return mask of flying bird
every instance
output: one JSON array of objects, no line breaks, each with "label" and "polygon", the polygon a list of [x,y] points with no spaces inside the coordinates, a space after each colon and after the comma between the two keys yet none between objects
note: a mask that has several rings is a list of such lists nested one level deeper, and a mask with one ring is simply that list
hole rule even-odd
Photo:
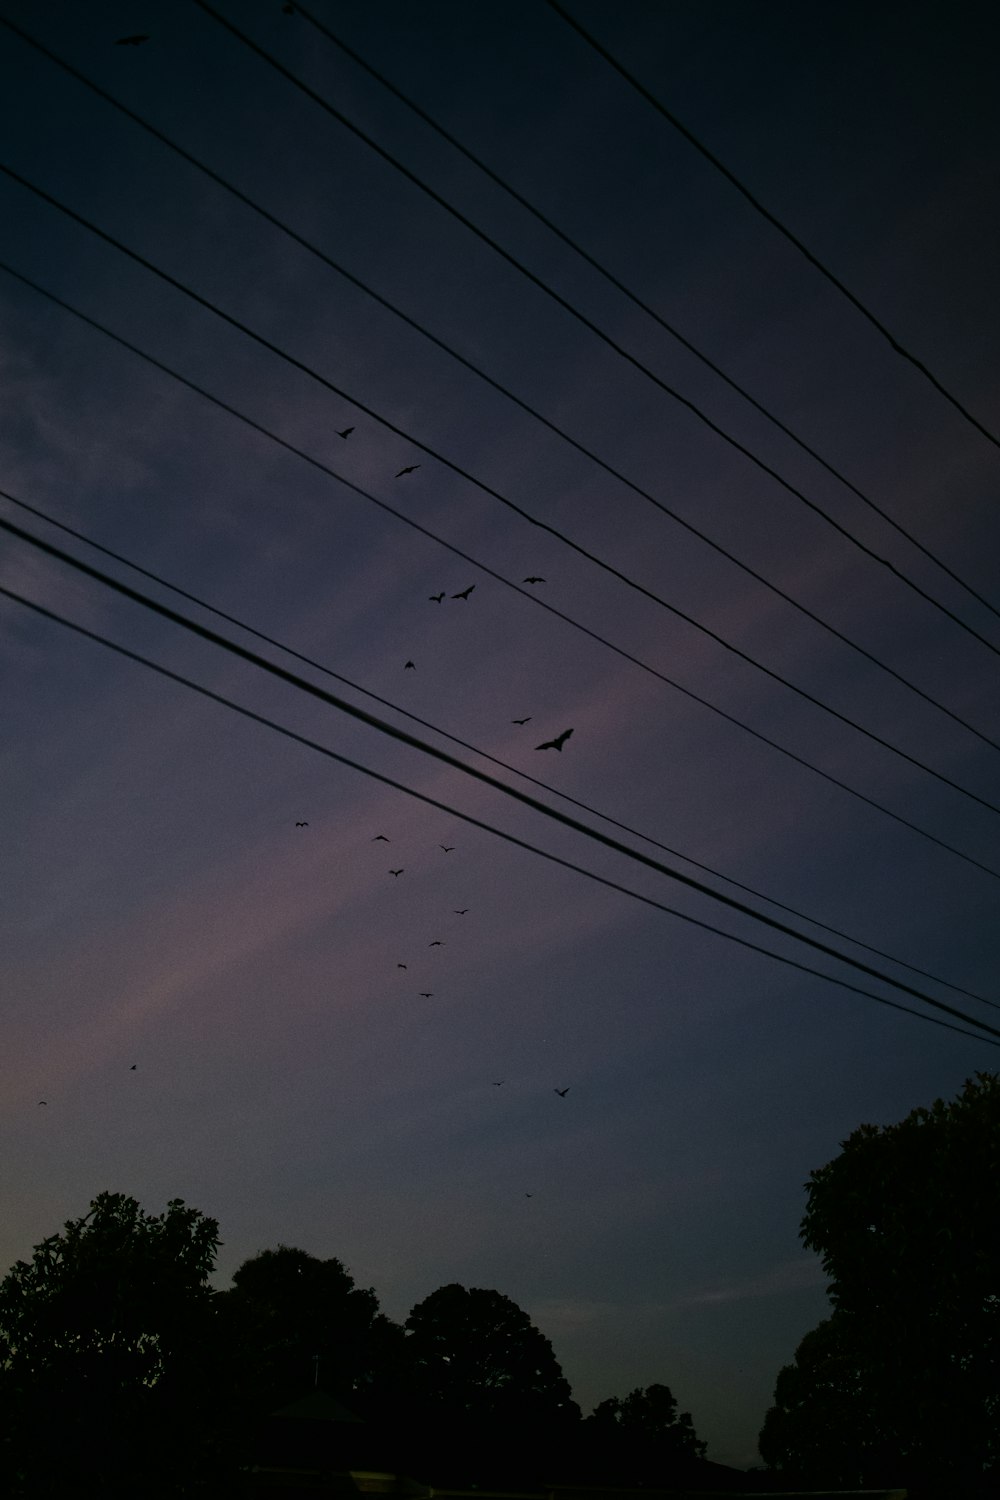
[{"label": "flying bird", "polygon": [[37,1102],[39,1106],[46,1106],[47,1108],[47,1101],[41,1100]]},{"label": "flying bird", "polygon": [[422,998],[433,998],[433,992],[419,992],[419,996]]},{"label": "flying bird", "polygon": [[541,583],[547,581],[542,576],[529,576],[524,579],[523,582],[529,584]]},{"label": "flying bird", "polygon": [[504,1085],[505,1080],[498,1081],[493,1081],[493,1086],[499,1087]]},{"label": "flying bird", "polygon": [[524,1196],[529,1199],[533,1197],[534,1196],[531,1192],[526,1192]]},{"label": "flying bird", "polygon": [[415,664],[412,660],[408,660],[404,665],[404,670],[411,669],[415,670]]},{"label": "flying bird", "polygon": [[454,599],[458,599],[467,600],[475,587],[475,584],[469,586],[464,590],[451,596]]},{"label": "flying bird", "polygon": [[465,915],[471,909],[455,909],[455,914]]},{"label": "flying bird", "polygon": [[404,872],[405,867],[402,867],[398,869],[391,869],[387,872],[392,875],[397,877]]},{"label": "flying bird", "polygon": [[444,591],[432,596],[428,596],[430,602],[442,602],[445,596],[445,591]]},{"label": "flying bird", "polygon": [[403,467],[395,476],[397,478],[410,474],[420,467],[420,464]]},{"label": "flying bird", "polygon": [[554,1090],[560,1097],[565,1098],[569,1091],[569,1085],[564,1089],[555,1088]]},{"label": "flying bird", "polygon": [[445,852],[453,852],[456,846],[444,846],[442,845],[438,847]]},{"label": "flying bird", "polygon": [[397,968],[405,970],[407,969],[407,965],[404,963],[397,963]]},{"label": "flying bird", "polygon": [[302,821],[297,821],[295,825],[298,828],[303,828],[309,826],[308,822]]},{"label": "flying bird", "polygon": [[529,722],[532,716],[527,716],[524,718],[511,720],[513,724],[521,725],[522,726]]},{"label": "flying bird", "polygon": [[346,440],[355,429],[355,426],[349,426],[342,430],[338,431],[337,435]]},{"label": "flying bird", "polygon": [[150,40],[149,34],[135,34],[121,37],[116,40],[115,45],[124,46],[139,46]]},{"label": "flying bird", "polygon": [[130,1070],[134,1072],[137,1068],[137,1065],[134,1064],[130,1066]]},{"label": "flying bird", "polygon": [[561,752],[564,744],[574,731],[570,727],[552,740],[542,743],[535,747],[538,751],[553,748]]},{"label": "flying bird", "polygon": [[433,940],[428,946],[444,946],[443,942],[440,940]]},{"label": "flying bird", "polygon": [[384,835],[378,835],[373,837],[372,841],[384,841],[389,842],[390,840]]}]

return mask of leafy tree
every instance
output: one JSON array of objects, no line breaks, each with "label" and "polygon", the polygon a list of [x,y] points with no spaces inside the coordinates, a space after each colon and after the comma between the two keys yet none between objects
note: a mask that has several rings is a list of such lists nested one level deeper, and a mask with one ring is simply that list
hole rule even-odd
[{"label": "leafy tree", "polygon": [[795,1363],[780,1370],[775,1387],[774,1404],[766,1415],[758,1443],[765,1464],[805,1483],[813,1481],[852,1489],[867,1483],[892,1482],[895,1458],[872,1409],[872,1377],[866,1363],[865,1342],[849,1313],[835,1312],[804,1337],[796,1351]]},{"label": "leafy tree", "polygon": [[967,1082],[956,1099],[915,1110],[898,1124],[882,1128],[864,1124],[849,1137],[836,1158],[810,1175],[801,1238],[822,1257],[835,1314],[801,1345],[796,1365],[782,1372],[762,1438],[774,1464],[790,1467],[807,1453],[817,1468],[842,1461],[842,1442],[820,1453],[824,1409],[842,1408],[865,1436],[859,1459],[865,1482],[974,1483],[1000,1459],[1000,1075],[982,1073]]},{"label": "leafy tree", "polygon": [[233,1290],[224,1294],[224,1318],[244,1353],[244,1397],[249,1407],[268,1411],[301,1395],[316,1383],[365,1416],[389,1382],[391,1369],[402,1360],[403,1331],[380,1312],[375,1291],[357,1288],[347,1269],[335,1258],[322,1260],[302,1250],[282,1245],[262,1252],[243,1263],[235,1273]]},{"label": "leafy tree", "polygon": [[7,1419],[6,1476],[9,1493],[35,1496],[93,1489],[112,1495],[137,1484],[148,1493],[181,1493],[188,1478],[211,1469],[212,1431],[218,1418],[216,1343],[212,1291],[207,1282],[219,1243],[217,1222],[173,1199],[162,1216],[147,1216],[134,1199],[106,1192],[92,1201],[89,1212],[37,1246],[30,1262],[18,1261],[0,1284],[0,1342],[4,1354],[0,1398]]},{"label": "leafy tree", "polygon": [[411,1469],[451,1485],[493,1487],[538,1480],[562,1459],[566,1444],[579,1425],[579,1410],[549,1342],[517,1304],[497,1291],[452,1284],[439,1289],[413,1308],[405,1323],[409,1387],[408,1420],[399,1423],[412,1458]]},{"label": "leafy tree", "polygon": [[413,1308],[406,1322],[410,1368],[415,1373],[424,1402],[451,1416],[504,1420],[556,1420],[580,1415],[550,1343],[515,1302],[497,1291],[452,1285],[439,1289]]},{"label": "leafy tree", "polygon": [[678,1455],[703,1458],[708,1444],[697,1438],[690,1412],[678,1413],[677,1401],[668,1387],[661,1384],[653,1384],[645,1388],[636,1388],[623,1399],[609,1398],[599,1404],[586,1423],[595,1434],[641,1444],[656,1451],[661,1456]]}]

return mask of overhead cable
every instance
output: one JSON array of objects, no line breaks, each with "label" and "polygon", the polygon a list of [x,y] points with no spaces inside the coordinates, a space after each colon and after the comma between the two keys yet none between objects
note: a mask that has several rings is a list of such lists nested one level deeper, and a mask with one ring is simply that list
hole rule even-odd
[{"label": "overhead cable", "polygon": [[33,505],[0,487],[0,495],[10,503],[195,605],[280,651],[451,742],[634,837],[683,860],[710,875],[860,948],[980,1003],[1000,1010],[1000,1003],[933,974],[777,900],[689,855],[552,786],[354,681],[345,675],[218,607]]},{"label": "overhead cable", "polygon": [[[741,649],[726,638],[569,537],[565,532],[541,520],[432,446],[403,429],[357,397],[205,297],[128,246],[6,164],[0,162],[0,171],[151,273],[335,395],[341,397],[397,434],[539,529],[552,536],[637,593],[674,615],[744,662],[850,728],[1000,817],[1000,807],[851,718]],[[999,743],[907,681],[906,686],[993,749],[1000,751]]]},{"label": "overhead cable", "polygon": [[347,488],[396,519],[471,564],[516,593],[673,689],[870,807],[993,878],[1000,880],[1000,872],[876,801],[756,729],[548,602],[503,576],[492,567],[343,476],[338,471],[146,351],[2,260],[0,269],[24,285],[244,424],[255,432]]},{"label": "overhead cable", "polygon": [[896,353],[921,373],[946,400],[984,437],[996,447],[1000,448],[1000,438],[984,425],[934,374],[927,365],[900,343],[881,321],[782,221],[778,219],[720,159],[652,93],[647,89],[556,0],[547,0],[548,5],[717,170],[724,176],[761,216],[798,250],[821,275],[837,289],[882,336]]},{"label": "overhead cable", "polygon": [[[966,721],[737,556],[573,436],[372,287],[165,134],[16,26],[6,23],[52,61],[260,217],[477,376],[595,464],[814,623],[874,665],[975,734],[979,734]],[[927,599],[954,623],[1000,657],[1000,649],[969,626],[945,606],[927,595]],[[345,45],[328,33],[338,46]],[[325,35],[328,29],[316,22]]]},{"label": "overhead cable", "polygon": [[807,966],[798,961],[740,937],[631,889],[528,842],[343,755],[176,672],[1,585],[0,595],[180,685],[242,716],[330,759],[507,842],[594,882],[764,956],[919,1019],[993,1046],[1000,1043],[976,1031],[970,1032],[961,1027]]},{"label": "overhead cable", "polygon": [[[705,885],[702,881],[673,868],[515,787],[378,717],[163,604],[1,517],[0,528],[124,597],[330,707],[532,809],[546,817],[730,909],[951,1016],[1000,1041],[1000,1029],[879,970],[734,898]],[[470,823],[477,820],[449,808]],[[672,908],[670,913],[695,921]],[[781,957],[767,949],[771,957]]]},{"label": "overhead cable", "polygon": [[[466,145],[298,0],[293,13],[303,18],[405,106],[597,272],[622,295],[657,324],[812,459],[988,611],[1000,620],[1000,610],[957,574],[954,570],[789,426],[629,286]],[[968,627],[937,600],[933,603],[963,628]],[[77,70],[60,63],[82,81],[90,83]],[[61,61],[33,39],[28,39],[56,61]],[[110,100],[104,90],[96,90]]]},{"label": "overhead cable", "polygon": [[1000,649],[936,599],[894,564],[867,545],[779,472],[711,418],[695,403],[659,376],[526,266],[347,117],[205,0],[193,0],[197,5],[412,183],[609,347],[669,396],[687,409],[710,430],[776,482],[872,560],[886,569],[920,597],[949,616],[953,621],[993,651],[1000,653]]}]

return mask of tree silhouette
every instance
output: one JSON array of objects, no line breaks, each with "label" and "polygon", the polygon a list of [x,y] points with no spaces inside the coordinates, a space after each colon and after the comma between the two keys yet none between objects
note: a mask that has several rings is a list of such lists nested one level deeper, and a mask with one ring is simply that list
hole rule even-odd
[{"label": "tree silhouette", "polygon": [[18,1261],[0,1284],[0,1342],[4,1356],[0,1392],[5,1417],[6,1493],[30,1496],[92,1491],[114,1496],[140,1483],[145,1494],[171,1494],[215,1465],[213,1429],[220,1426],[217,1394],[219,1362],[209,1276],[219,1242],[217,1222],[173,1199],[161,1216],[147,1216],[133,1198],[105,1192],[91,1202],[89,1212],[37,1246],[30,1262]]},{"label": "tree silhouette", "polygon": [[838,1156],[810,1175],[801,1238],[822,1256],[835,1315],[802,1343],[795,1366],[782,1371],[762,1438],[773,1466],[793,1468],[812,1453],[813,1476],[827,1483],[844,1452],[816,1449],[826,1407],[847,1409],[863,1438],[859,1459],[864,1482],[973,1484],[1000,1461],[1000,1197],[996,1188],[1000,1151],[1000,1076],[979,1073],[951,1103],[939,1100],[889,1127],[862,1126],[849,1137]]},{"label": "tree silhouette", "polygon": [[234,1289],[224,1294],[224,1317],[244,1357],[243,1397],[249,1410],[266,1411],[292,1401],[316,1383],[362,1415],[368,1415],[402,1357],[403,1331],[380,1312],[375,1291],[358,1288],[342,1263],[334,1258],[321,1260],[299,1249],[282,1245],[245,1261],[233,1275]]},{"label": "tree silhouette", "polygon": [[412,1410],[428,1440],[442,1453],[441,1440],[446,1433],[451,1461],[479,1484],[488,1477],[540,1463],[560,1449],[562,1442],[579,1424],[579,1410],[549,1342],[514,1301],[496,1291],[453,1284],[440,1288],[412,1309],[406,1323]]},{"label": "tree silhouette", "polygon": [[766,1416],[759,1440],[759,1451],[766,1465],[804,1484],[815,1482],[853,1489],[867,1484],[892,1483],[898,1459],[874,1411],[873,1372],[868,1367],[865,1337],[849,1313],[835,1312],[804,1337],[796,1351],[795,1362],[778,1372],[773,1404]]},{"label": "tree silhouette", "polygon": [[624,1399],[610,1398],[600,1403],[587,1421],[588,1428],[599,1435],[616,1436],[631,1442],[639,1441],[654,1446],[659,1453],[704,1457],[707,1445],[697,1438],[690,1413],[678,1413],[677,1402],[669,1388],[662,1384],[653,1384],[648,1387],[634,1389]]}]

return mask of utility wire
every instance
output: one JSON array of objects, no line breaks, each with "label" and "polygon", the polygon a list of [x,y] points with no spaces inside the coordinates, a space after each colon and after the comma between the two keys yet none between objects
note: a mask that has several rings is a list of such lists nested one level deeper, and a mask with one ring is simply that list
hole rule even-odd
[{"label": "utility wire", "polygon": [[[571,447],[597,465],[621,483],[659,510],[695,537],[717,552],[742,571],[767,588],[803,615],[821,627],[842,643],[878,667],[882,667],[883,672],[887,672],[905,686],[909,688],[936,708],[940,708],[951,717],[955,717],[963,727],[969,727],[963,719],[953,714],[951,710],[911,682],[893,667],[889,666],[872,652],[867,650],[857,642],[832,625],[796,598],[789,594],[758,571],[740,558],[697,526],[655,496],[647,489],[622,473],[621,469],[617,468],[578,440],[539,411],[499,381],[495,379],[470,359],[466,359],[465,354],[461,354],[425,326],[407,314],[387,297],[376,291],[365,281],[351,272],[315,245],[278,217],[260,204],[217,172],[212,169],[199,159],[180,145],[143,117],[119,101],[105,89],[101,89],[77,69],[65,62],[46,46],[29,36],[18,27],[13,27],[11,23],[4,23],[21,36],[56,65],[96,95],[135,123],[163,145],[167,147],[195,169],[203,174],[236,199],[272,226],[310,254],[331,270],[357,288],[380,306],[385,309],[420,335],[452,359],[470,371],[479,378],[514,404],[551,432],[555,432],[556,436],[560,438]],[[937,600],[932,600],[937,608],[953,622],[965,630],[997,655],[1000,655],[1000,648],[992,642],[968,625],[953,612]],[[738,385],[732,388],[740,391],[753,405],[758,405],[753,400],[753,396],[748,396]],[[828,465],[824,465],[838,478],[843,478],[843,475],[838,474],[837,469],[833,469]],[[327,28],[321,26],[321,23],[315,23],[323,33],[327,35]],[[423,111],[419,110],[416,104],[411,106],[415,111],[423,117]],[[337,46],[346,45],[333,37],[333,33],[329,33],[332,40],[337,40]],[[296,13],[307,14],[299,6]],[[460,150],[466,151],[458,142],[454,142]],[[447,140],[451,142],[451,136],[443,132]],[[546,223],[550,221],[541,216],[541,222]],[[873,505],[874,511],[878,508],[872,501],[867,503]],[[808,452],[812,452],[804,444],[800,444]],[[512,189],[508,189],[517,198],[517,193]],[[578,253],[586,257],[586,252],[581,251]],[[843,480],[843,483],[849,484],[849,480]],[[555,233],[562,234],[556,228]],[[930,552],[926,552],[928,556],[933,556]],[[776,419],[771,419],[780,426]],[[489,172],[489,167],[483,170]],[[711,365],[709,359],[705,361]],[[766,408],[759,408],[762,412]],[[924,546],[920,550],[927,550]],[[975,592],[972,588],[968,592]],[[562,239],[568,238],[561,235]],[[907,531],[902,533],[907,536]],[[961,578],[956,580],[961,583]],[[639,306],[645,306],[641,302]],[[861,493],[860,489],[855,493]],[[988,602],[982,599],[982,603]],[[1,22],[4,17],[0,17]],[[386,85],[391,88],[391,84]],[[610,272],[605,274],[610,276]],[[866,498],[862,494],[862,499]],[[917,547],[920,543],[915,543]],[[665,323],[664,327],[668,327]],[[729,384],[733,384],[731,380]]]},{"label": "utility wire", "polygon": [[[1000,816],[1000,807],[935,769],[781,675],[688,614],[570,538],[566,533],[538,518],[434,448],[408,432],[323,375],[152,262],[4,163],[0,163],[0,171],[78,224],[294,368],[365,413],[430,456],[527,521],[552,536],[636,592],[673,614],[743,661],[840,722],[983,807]],[[908,687],[992,748],[1000,751],[1000,744],[907,682]]]},{"label": "utility wire", "polygon": [[[958,575],[935,553],[926,546],[752,394],[580,244],[439,122],[297,0],[294,13],[308,22],[380,85],[402,103],[597,272],[636,307],[648,316],[794,443],[981,605],[1000,620],[1000,610]],[[16,27],[19,34],[55,60],[55,56]],[[66,63],[59,64],[86,83],[90,82]],[[951,618],[955,618],[943,605],[934,601]]]},{"label": "utility wire", "polygon": [[355,682],[350,678],[227,612],[38,508],[0,487],[0,495],[12,504],[213,615],[415,723],[611,825],[739,889],[827,932],[923,977],[994,1009],[1000,1009],[1000,1003],[937,976],[777,900],[646,834],[535,777]]},{"label": "utility wire", "polygon": [[1000,1044],[977,1031],[970,1031],[810,967],[791,958],[735,935],[595,873],[372,769],[237,703],[150,659],[56,613],[0,585],[0,595],[122,656],[231,710],[245,718],[419,801],[559,866],[573,871],[596,883],[786,965],[897,1010],[992,1046]]},{"label": "utility wire", "polygon": [[[919,687],[743,561],[586,446],[347,269],[124,104],[18,28],[12,27],[39,51],[248,208],[450,356],[598,466],[831,635],[977,736],[979,731]],[[943,606],[932,601],[946,616],[1000,657],[1000,650]],[[1000,748],[991,739],[986,741],[994,748]],[[326,35],[326,27],[315,23]]]},{"label": "utility wire", "polygon": [[214,8],[207,0],[193,0],[197,5],[400,173],[565,310],[665,393],[685,407],[713,432],[775,481],[871,559],[884,567],[927,602],[946,613],[956,623],[994,651],[1000,650],[888,560],[870,548],[770,465],[713,420],[692,401],[666,382],[485,232],[363,131],[347,117]]},{"label": "utility wire", "polygon": [[622,658],[776,751],[889,818],[993,878],[1000,880],[1000,872],[874,800],[776,741],[557,608],[498,573],[495,569],[343,476],[339,472],[184,375],[0,259],[0,269],[24,285],[230,415],[260,435],[351,490],[380,509],[467,562]]},{"label": "utility wire", "polygon": [[395,740],[414,749],[491,788],[554,821],[688,888],[889,986],[953,1016],[1000,1040],[1000,1030],[930,995],[774,918],[689,876],[510,785],[378,717],[163,604],[1,517],[0,528],[124,597],[304,693]]},{"label": "utility wire", "polygon": [[548,5],[718,171],[725,177],[762,217],[796,248],[823,277],[834,286],[883,337],[896,353],[917,369],[952,406],[994,446],[1000,448],[1000,439],[972,414],[944,385],[922,361],[902,345],[879,319],[782,221],[777,218],[717,156],[654,95],[647,89],[556,0],[547,0]]}]

